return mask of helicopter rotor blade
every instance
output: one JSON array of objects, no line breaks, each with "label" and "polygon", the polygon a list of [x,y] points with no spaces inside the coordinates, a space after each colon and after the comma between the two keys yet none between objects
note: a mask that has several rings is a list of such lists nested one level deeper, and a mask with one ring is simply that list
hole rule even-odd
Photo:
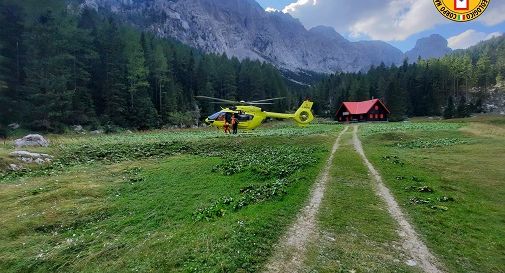
[{"label": "helicopter rotor blade", "polygon": [[278,100],[282,100],[287,98],[285,97],[281,97],[277,98],[267,99],[254,101],[248,102],[251,103],[255,103],[270,102]]},{"label": "helicopter rotor blade", "polygon": [[272,105],[275,103],[251,103],[247,102],[243,103],[233,103],[217,102],[210,102],[210,104],[227,105],[239,105],[237,106],[243,105],[241,106],[248,105]]},{"label": "helicopter rotor blade", "polygon": [[195,98],[200,99],[212,100],[226,103],[233,104],[239,104],[239,102],[235,101],[221,99],[212,97],[202,96],[195,96]]},{"label": "helicopter rotor blade", "polygon": [[209,102],[209,104],[213,104],[226,105],[236,105],[241,104],[237,102],[233,102],[229,101],[231,102]]},{"label": "helicopter rotor blade", "polygon": [[245,104],[250,105],[272,105],[275,103],[261,102],[248,102]]}]

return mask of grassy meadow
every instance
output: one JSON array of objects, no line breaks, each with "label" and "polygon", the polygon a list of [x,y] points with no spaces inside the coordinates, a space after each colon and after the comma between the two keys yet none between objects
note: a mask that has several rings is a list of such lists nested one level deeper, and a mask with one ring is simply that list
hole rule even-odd
[{"label": "grassy meadow", "polygon": [[[57,156],[53,166],[17,173],[4,174],[0,183],[0,206],[2,213],[0,224],[0,272],[256,272],[270,255],[273,246],[302,206],[337,133],[342,127],[331,125],[316,125],[307,129],[291,128],[266,129],[253,134],[238,137],[224,136],[217,131],[157,132],[150,134],[125,134],[109,136],[80,136],[49,138],[54,142],[52,148],[37,149]],[[1,152],[5,155],[10,148],[3,146]]]},{"label": "grassy meadow", "polygon": [[505,123],[503,118],[476,117],[470,119],[447,122],[425,122],[405,124],[370,124],[360,127],[365,152],[373,164],[378,168],[384,179],[428,246],[445,266],[448,272],[505,272],[505,184]]},{"label": "grassy meadow", "polygon": [[[54,164],[25,171],[0,173],[0,272],[260,272],[283,234],[288,229],[307,200],[311,188],[327,159],[332,145],[343,126],[334,124],[317,124],[304,129],[281,123],[267,126],[253,133],[232,137],[211,129],[143,132],[106,135],[50,135],[51,147],[28,150],[48,153],[55,156]],[[416,120],[406,123],[359,124],[359,133],[367,156],[378,170],[412,224],[447,272],[505,272],[505,166],[505,123],[503,118],[482,116],[463,120],[445,121]],[[421,272],[418,268],[408,264],[409,258],[402,248],[396,225],[380,198],[374,194],[374,182],[351,144],[352,130],[344,135],[331,168],[331,175],[319,213],[317,237],[309,243],[305,262],[306,272]],[[0,168],[16,160],[6,156],[14,149],[9,142],[0,146]]]}]

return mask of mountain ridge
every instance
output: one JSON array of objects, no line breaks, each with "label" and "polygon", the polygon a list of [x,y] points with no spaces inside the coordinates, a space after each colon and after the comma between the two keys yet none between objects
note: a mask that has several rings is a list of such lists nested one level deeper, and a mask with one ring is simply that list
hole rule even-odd
[{"label": "mountain ridge", "polygon": [[[382,63],[388,65],[399,64],[408,56],[391,44],[381,41],[365,41],[351,42],[330,27],[320,26],[307,30],[299,20],[283,12],[266,12],[255,0],[199,0],[177,1],[149,0],[138,1],[132,0],[85,0],[80,6],[113,13],[132,25],[154,33],[160,37],[166,38],[171,37],[183,43],[210,53],[224,53],[242,60],[247,58],[271,63],[281,69],[294,72],[309,71],[328,74],[336,72],[362,72]],[[439,53],[432,54],[427,45],[417,51],[423,56],[439,55]]]}]

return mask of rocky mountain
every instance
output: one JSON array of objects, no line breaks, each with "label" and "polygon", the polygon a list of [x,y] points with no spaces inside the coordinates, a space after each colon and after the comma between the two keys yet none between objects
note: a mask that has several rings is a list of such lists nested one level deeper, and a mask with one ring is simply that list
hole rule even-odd
[{"label": "rocky mountain", "polygon": [[432,35],[418,40],[415,47],[411,50],[405,53],[406,57],[408,58],[409,62],[416,62],[419,58],[424,59],[439,58],[444,56],[452,52],[452,49],[448,47],[448,42],[443,36],[436,34]]},{"label": "rocky mountain", "polygon": [[[270,62],[281,69],[293,72],[308,71],[319,73],[333,73],[337,71],[351,72],[366,71],[373,65],[379,65],[382,61],[387,65],[402,63],[405,56],[400,50],[387,43],[379,41],[369,41],[351,42],[347,40],[330,27],[319,26],[308,30],[295,18],[281,12],[266,12],[255,0],[80,0],[81,6],[95,9],[104,12],[113,12],[125,21],[138,27],[155,33],[161,37],[172,37],[186,44],[206,52],[223,53],[243,59],[247,58]],[[433,36],[419,41],[415,49],[407,53],[410,59],[438,57],[448,52],[447,41],[440,36]]]},{"label": "rocky mountain", "polygon": [[106,12],[111,12],[118,15],[126,21],[140,28],[151,31],[162,37],[172,37],[184,43],[208,52],[222,53],[242,59],[249,58],[270,62],[282,69],[293,71],[311,71],[323,73],[332,73],[336,71],[353,72],[367,70],[371,65],[399,63],[403,60],[403,52],[386,43],[377,41],[349,42],[329,27],[318,27],[308,30],[295,18],[281,12],[267,13],[255,0],[91,0],[85,0],[81,5]]}]

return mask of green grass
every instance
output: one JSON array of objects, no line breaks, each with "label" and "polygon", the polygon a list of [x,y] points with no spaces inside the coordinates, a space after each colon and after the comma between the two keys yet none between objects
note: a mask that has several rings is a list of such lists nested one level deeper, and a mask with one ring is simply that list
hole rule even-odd
[{"label": "green grass", "polygon": [[[307,133],[231,138],[208,139],[196,137],[186,142],[193,148],[180,150],[176,153],[159,153],[161,149],[142,150],[158,143],[148,137],[147,144],[142,144],[140,136],[134,136],[140,148],[128,151],[117,144],[117,149],[110,149],[110,140],[101,141],[96,138],[91,152],[81,151],[82,145],[67,144],[68,151],[79,152],[76,157],[67,157],[70,162],[57,172],[36,172],[22,177],[12,176],[0,183],[0,208],[3,212],[0,224],[0,272],[257,272],[270,255],[272,248],[302,206],[340,127],[331,126],[326,135],[310,128]],[[276,194],[249,204],[236,210],[232,206],[224,207],[224,215],[206,220],[195,220],[194,213],[227,196],[239,201],[244,194],[240,190],[247,186],[258,187],[274,182],[281,177],[290,181],[281,194]],[[225,163],[231,163],[230,159],[248,161],[239,172],[227,175],[215,169]],[[316,163],[292,165],[289,161],[298,161],[295,155],[313,157]],[[270,166],[264,166],[254,160],[254,154],[265,157]],[[282,151],[271,155],[282,160],[269,160],[267,151]],[[246,152],[243,158],[233,156],[235,151]],[[212,147],[226,150],[211,154]],[[53,152],[64,151],[55,146]],[[85,161],[78,157],[94,158]]]},{"label": "green grass", "polygon": [[318,239],[309,247],[307,265],[311,272],[418,272],[417,268],[407,267],[406,262],[409,258],[402,252],[401,241],[396,232],[396,224],[385,209],[385,205],[374,192],[374,184],[359,156],[354,150],[351,142],[352,130],[343,136],[341,147],[337,152],[331,173],[331,179],[326,191],[318,218],[320,229]]},{"label": "green grass", "polygon": [[[343,127],[332,124],[319,124],[303,129],[283,124],[271,124],[253,133],[232,138],[214,130],[162,131],[94,136],[48,136],[53,146],[27,150],[48,153],[57,157],[53,166],[34,167],[22,173],[4,173],[0,175],[0,272],[259,272],[271,255],[273,248],[306,201],[310,190],[326,159],[336,135]],[[359,127],[364,149],[424,241],[449,272],[505,272],[505,201],[505,129],[502,118],[480,116],[475,118],[449,121],[417,121],[409,123],[369,124]],[[351,135],[349,131],[344,135],[341,148],[337,151],[325,197],[318,217],[319,229],[317,240],[310,243],[306,263],[309,272],[416,272],[417,268],[407,266],[394,223],[381,200],[374,192],[374,182],[349,142]],[[0,166],[17,161],[7,156],[14,147],[0,144]]]},{"label": "green grass", "polygon": [[[505,128],[483,124],[481,119],[476,123],[470,119],[470,123],[437,123],[415,123],[416,130],[410,124],[382,124],[379,129],[375,124],[369,124],[362,128],[364,148],[371,161],[379,170],[400,204],[406,211],[427,244],[440,259],[450,272],[505,272],[505,234],[503,229],[505,222],[505,188],[503,184],[505,180],[505,139],[500,133]],[[439,145],[410,145],[416,143],[434,143]],[[439,141],[446,138],[460,140],[455,142]],[[423,192],[422,187],[427,187],[434,192]],[[490,122],[495,125],[501,122]]]},{"label": "green grass", "polygon": [[[199,129],[162,130],[139,132],[132,133],[124,132],[120,133],[96,135],[84,134],[48,135],[47,137],[53,146],[64,145],[92,145],[115,144],[119,143],[128,144],[137,144],[180,141],[206,141],[210,139],[226,139],[234,136],[225,135],[222,131],[212,127],[213,128]],[[290,123],[275,123],[268,126],[260,127],[253,131],[248,132],[244,131],[239,132],[241,138],[281,137],[304,136],[318,134],[326,134],[334,131],[335,126],[328,124],[313,124],[305,128],[295,126]],[[6,147],[12,147],[11,138]]]}]

